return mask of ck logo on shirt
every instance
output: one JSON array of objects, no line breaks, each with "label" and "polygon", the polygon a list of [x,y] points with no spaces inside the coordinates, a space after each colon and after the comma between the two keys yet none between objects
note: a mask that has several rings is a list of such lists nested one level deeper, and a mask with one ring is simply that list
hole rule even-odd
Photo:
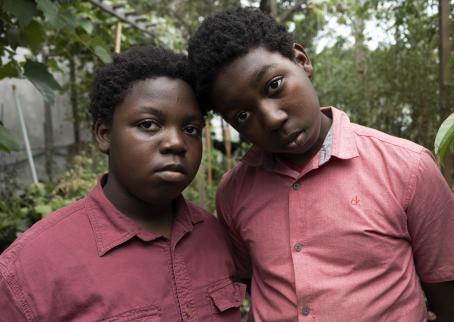
[{"label": "ck logo on shirt", "polygon": [[356,206],[360,204],[360,200],[358,196],[356,195],[355,194],[354,198],[352,198],[350,202],[351,202],[352,205]]}]

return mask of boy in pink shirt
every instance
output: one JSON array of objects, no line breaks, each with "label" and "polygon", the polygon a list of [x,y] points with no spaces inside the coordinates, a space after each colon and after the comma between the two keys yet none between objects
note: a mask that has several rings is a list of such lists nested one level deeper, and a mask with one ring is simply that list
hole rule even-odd
[{"label": "boy in pink shirt", "polygon": [[189,61],[197,74],[197,93],[205,109],[212,109],[219,114],[253,144],[252,148],[233,170],[224,176],[217,193],[218,212],[234,244],[237,263],[243,277],[251,280],[251,319],[257,321],[320,321],[327,322],[359,321],[420,322],[426,319],[426,311],[421,284],[439,321],[454,321],[454,198],[429,151],[421,146],[350,122],[346,114],[333,107],[321,108],[310,78],[314,70],[302,45],[293,42],[292,36],[271,18],[254,9],[237,9],[219,13],[205,19],[189,43]]},{"label": "boy in pink shirt", "polygon": [[141,47],[114,57],[114,61],[98,72],[92,89],[90,110],[94,123],[94,133],[99,149],[108,156],[108,173],[101,177],[96,187],[86,197],[52,213],[29,229],[0,256],[0,321],[154,321],[240,321],[240,309],[246,285],[233,282],[234,266],[230,245],[222,227],[212,215],[184,199],[181,193],[194,177],[200,164],[202,148],[201,133],[204,121],[191,87],[192,81],[185,57],[155,47]]}]

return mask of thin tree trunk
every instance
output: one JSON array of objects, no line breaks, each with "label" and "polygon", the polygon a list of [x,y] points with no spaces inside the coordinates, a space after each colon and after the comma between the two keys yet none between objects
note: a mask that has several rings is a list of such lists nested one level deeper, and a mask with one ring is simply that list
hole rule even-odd
[{"label": "thin tree trunk", "polygon": [[78,100],[78,94],[76,80],[76,63],[74,58],[70,58],[70,93],[72,112],[73,124],[74,146],[74,153],[79,153],[81,144],[80,125],[81,122],[79,113]]},{"label": "thin tree trunk", "polygon": [[[53,157],[54,141],[53,130],[52,109],[49,103],[44,101],[44,143],[45,165],[46,174],[48,178],[49,182],[53,183],[53,164],[54,162]],[[47,64],[47,56],[43,53],[43,60],[44,64]]]}]

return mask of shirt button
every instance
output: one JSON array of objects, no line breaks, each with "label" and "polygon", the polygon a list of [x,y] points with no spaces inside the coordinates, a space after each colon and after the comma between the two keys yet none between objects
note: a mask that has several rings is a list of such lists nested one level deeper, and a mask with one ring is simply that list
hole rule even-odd
[{"label": "shirt button", "polygon": [[292,186],[294,190],[298,190],[301,186],[302,185],[298,182],[294,182]]},{"label": "shirt button", "polygon": [[190,318],[192,314],[191,310],[192,309],[188,308],[185,310],[185,314],[186,318]]},{"label": "shirt button", "polygon": [[302,313],[304,316],[308,316],[310,312],[310,309],[307,307],[303,307],[302,312]]},{"label": "shirt button", "polygon": [[300,243],[296,243],[294,246],[294,250],[297,252],[300,252],[302,249],[302,245]]}]

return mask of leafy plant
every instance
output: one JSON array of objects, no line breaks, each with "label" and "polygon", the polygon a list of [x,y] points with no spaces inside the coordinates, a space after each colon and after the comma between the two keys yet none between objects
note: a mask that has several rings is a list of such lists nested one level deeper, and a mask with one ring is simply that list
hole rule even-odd
[{"label": "leafy plant", "polygon": [[454,113],[452,113],[441,125],[438,131],[435,139],[434,150],[438,160],[439,164],[442,165],[445,159],[445,157],[449,150],[452,146],[454,141]]}]

